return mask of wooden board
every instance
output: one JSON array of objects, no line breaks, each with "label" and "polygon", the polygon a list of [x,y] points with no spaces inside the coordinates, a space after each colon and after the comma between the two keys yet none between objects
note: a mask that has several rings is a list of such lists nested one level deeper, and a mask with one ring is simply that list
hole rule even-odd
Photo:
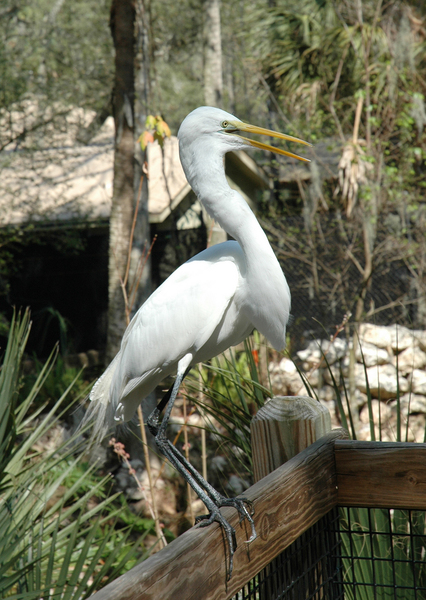
[{"label": "wooden board", "polygon": [[407,443],[342,441],[338,440],[335,445],[335,453],[338,488],[338,501],[339,505],[392,508],[406,508],[426,510],[426,444]]},{"label": "wooden board", "polygon": [[313,443],[331,431],[331,418],[328,409],[316,400],[309,397],[287,397],[279,396],[266,401],[264,405],[253,418],[251,424],[251,435],[253,455],[253,465],[254,481],[258,481],[293,457]]},{"label": "wooden board", "polygon": [[245,543],[251,533],[245,525],[239,526],[235,509],[223,509],[223,514],[236,529],[238,545],[234,558],[234,572],[230,582],[226,583],[226,566],[221,528],[216,523],[204,529],[193,528],[181,536],[164,549],[151,557],[92,596],[93,600],[153,600],[173,598],[181,600],[225,600],[238,592],[246,582],[253,577],[276,556],[333,507],[337,501],[337,483],[335,473],[334,440],[345,437],[346,432],[336,429],[247,490],[244,496],[253,501],[255,510],[254,517],[258,538],[249,545]]}]

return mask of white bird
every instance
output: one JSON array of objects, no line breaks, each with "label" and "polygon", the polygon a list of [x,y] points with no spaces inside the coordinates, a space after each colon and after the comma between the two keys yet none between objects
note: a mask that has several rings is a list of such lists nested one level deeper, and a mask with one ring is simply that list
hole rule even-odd
[{"label": "white bird", "polygon": [[[200,525],[218,521],[224,529],[229,547],[229,578],[232,572],[233,556],[236,545],[234,530],[220,513],[219,508],[226,505],[234,506],[243,518],[247,518],[252,528],[251,542],[256,536],[252,517],[245,505],[245,499],[226,499],[209,485],[166,438],[166,426],[180,385],[188,370],[197,363],[206,361],[245,339],[256,327],[277,351],[284,349],[290,308],[290,293],[284,274],[264,232],[246,202],[238,192],[230,188],[224,172],[224,154],[252,146],[307,161],[297,155],[242,136],[241,132],[260,134],[309,145],[304,141],[276,132],[247,124],[223,110],[201,106],[186,117],[178,132],[181,163],[188,181],[207,211],[235,241],[228,241],[214,246],[200,253],[181,266],[148,298],[135,315],[124,334],[120,351],[94,386],[90,395],[91,405],[87,419],[94,420],[94,437],[102,437],[113,423],[129,421],[144,398],[154,390],[166,376],[177,374],[173,386],[148,419],[147,424],[155,436],[158,447],[190,484],[206,505],[210,513]],[[158,416],[167,403],[167,408],[160,426]]]}]

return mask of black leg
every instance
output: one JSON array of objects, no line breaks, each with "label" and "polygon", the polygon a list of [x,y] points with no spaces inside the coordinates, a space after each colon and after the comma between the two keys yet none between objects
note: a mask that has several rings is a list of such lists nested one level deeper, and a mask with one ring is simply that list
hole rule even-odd
[{"label": "black leg", "polygon": [[[166,456],[171,463],[193,489],[207,507],[209,514],[196,519],[200,526],[206,526],[215,521],[222,525],[229,552],[229,561],[228,580],[231,576],[233,567],[233,555],[237,546],[236,541],[235,531],[218,510],[223,506],[232,506],[239,512],[241,522],[244,518],[248,520],[251,526],[252,534],[248,542],[252,541],[257,537],[252,516],[245,506],[247,504],[251,511],[251,503],[243,498],[227,498],[217,492],[195,469],[166,437],[166,428],[175,399],[180,385],[189,370],[182,375],[178,375],[174,383],[148,418],[147,423],[149,429],[154,436],[158,447],[161,453]],[[159,423],[160,412],[167,404],[167,408],[162,423]]]}]

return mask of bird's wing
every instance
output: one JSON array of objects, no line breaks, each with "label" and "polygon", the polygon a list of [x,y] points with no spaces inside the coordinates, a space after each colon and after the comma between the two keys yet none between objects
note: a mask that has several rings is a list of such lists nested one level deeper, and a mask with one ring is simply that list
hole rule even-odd
[{"label": "bird's wing", "polygon": [[202,253],[176,270],[150,297],[136,314],[123,338],[120,360],[113,377],[114,396],[118,402],[138,387],[142,386],[144,395],[151,391],[149,381],[153,382],[154,388],[158,380],[176,371],[177,364],[182,357],[191,352],[195,356],[200,349],[210,344],[212,356],[223,350],[219,347],[222,339],[232,334],[232,318],[225,323],[224,319],[239,284],[239,270],[234,255],[216,252]]},{"label": "bird's wing", "polygon": [[91,401],[95,400],[103,404],[107,404],[109,400],[109,391],[110,387],[114,374],[115,370],[119,364],[121,357],[121,352],[119,351],[106,370],[96,382],[91,390],[89,397]]}]

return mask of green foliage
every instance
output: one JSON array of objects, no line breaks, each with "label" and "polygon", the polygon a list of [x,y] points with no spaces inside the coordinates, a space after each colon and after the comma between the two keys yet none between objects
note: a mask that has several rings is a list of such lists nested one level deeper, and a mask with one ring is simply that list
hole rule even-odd
[{"label": "green foliage", "polygon": [[19,598],[85,598],[143,558],[140,545],[148,529],[135,537],[131,528],[120,523],[118,515],[121,509],[113,507],[115,497],[106,494],[110,476],[99,479],[94,476],[94,467],[84,467],[74,453],[79,443],[79,434],[75,434],[65,443],[51,451],[40,450],[41,440],[60,420],[64,413],[72,382],[46,415],[41,416],[42,406],[32,412],[33,404],[53,364],[53,356],[50,357],[27,396],[18,403],[20,365],[30,328],[28,311],[21,317],[14,318],[11,324],[9,339],[0,373],[0,597]]},{"label": "green foliage", "polygon": [[[83,373],[81,369],[67,366],[63,357],[58,353],[54,362],[43,380],[43,384],[32,404],[32,410],[40,405],[47,406],[52,406],[68,389],[67,398],[67,406],[73,405],[77,400],[81,400],[89,391],[89,385],[82,377]],[[44,364],[35,358],[34,361],[34,371],[23,378],[19,395],[22,399],[26,398],[44,370]]]},{"label": "green foliage", "polygon": [[[416,589],[426,587],[426,570],[424,561],[426,524],[424,512],[413,511],[410,519],[408,511],[397,509],[393,510],[390,519],[387,509],[341,508],[340,513],[342,556],[355,557],[355,560],[343,557],[343,580],[345,589],[345,597],[349,600],[370,600],[374,597],[380,600],[385,600],[397,597],[406,600],[414,600],[417,596]],[[352,586],[345,586],[347,580],[356,582],[356,593]],[[401,593],[394,597],[394,584]],[[394,543],[389,543],[393,532]],[[371,560],[372,555],[376,560]]]},{"label": "green foliage", "polygon": [[[272,397],[271,388],[261,384],[258,364],[256,360],[258,344],[249,337],[244,343],[244,351],[236,352],[233,348],[213,360],[208,364],[204,364],[200,372],[201,376],[201,386],[198,378],[188,378],[186,385],[186,391],[190,401],[197,405],[210,423],[207,429],[215,435],[220,441],[221,450],[225,452],[229,461],[237,471],[242,471],[246,475],[252,476],[252,453],[250,435],[250,425],[252,417],[263,404],[267,398]],[[241,451],[237,454],[232,448],[237,448]]]},{"label": "green foliage", "polygon": [[[342,549],[343,581],[346,599],[370,600],[374,597],[383,600],[394,597],[394,583],[404,592],[399,597],[406,599],[416,599],[415,586],[426,587],[426,568],[422,558],[426,550],[426,525],[424,512],[413,511],[410,518],[408,511],[400,510],[393,510],[390,519],[388,511],[383,509],[351,508],[340,508],[340,517]],[[355,423],[357,416],[352,408],[349,395],[341,368],[338,381],[323,352],[323,359],[331,379],[342,425],[349,433],[353,439],[357,439]],[[364,368],[371,441],[376,441],[376,430],[382,440],[382,425],[380,411],[376,423],[373,409],[372,398],[365,362],[361,347],[362,363]],[[409,413],[409,405],[406,414],[402,413],[399,385],[397,385],[397,404],[396,441],[408,441]],[[315,390],[304,377],[307,393],[312,397],[317,397]],[[356,593],[352,586],[344,584],[348,582],[356,582]],[[406,424],[404,436],[403,427],[404,420]]]},{"label": "green foliage", "polygon": [[[113,67],[112,42],[108,26],[109,1],[93,2],[82,0],[70,3],[48,0],[22,1],[18,4],[12,0],[6,0],[2,5],[2,17],[0,21],[0,78],[2,82],[0,93],[0,116],[10,111],[11,107],[31,96],[41,102],[40,109],[47,103],[51,106],[56,102],[62,106],[52,113],[60,114],[67,105],[84,106],[97,109],[102,106],[111,91]],[[92,33],[96,31],[96,44]],[[40,115],[42,123],[47,120]]]}]

